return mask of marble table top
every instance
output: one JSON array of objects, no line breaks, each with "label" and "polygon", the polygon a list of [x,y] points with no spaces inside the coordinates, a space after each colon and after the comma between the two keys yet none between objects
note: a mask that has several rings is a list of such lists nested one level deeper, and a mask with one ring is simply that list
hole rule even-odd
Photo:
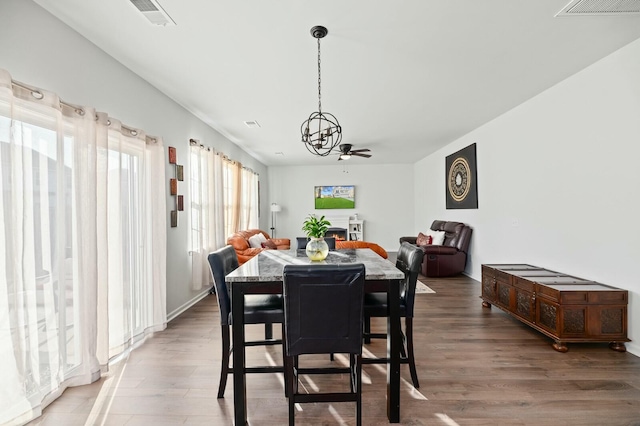
[{"label": "marble table top", "polygon": [[236,282],[283,281],[283,267],[288,264],[306,265],[313,264],[330,264],[361,263],[365,265],[366,280],[400,279],[404,278],[404,273],[395,267],[395,265],[368,248],[361,249],[345,249],[330,251],[328,257],[322,262],[312,262],[306,255],[305,250],[265,250],[254,257],[226,276],[226,282]]}]

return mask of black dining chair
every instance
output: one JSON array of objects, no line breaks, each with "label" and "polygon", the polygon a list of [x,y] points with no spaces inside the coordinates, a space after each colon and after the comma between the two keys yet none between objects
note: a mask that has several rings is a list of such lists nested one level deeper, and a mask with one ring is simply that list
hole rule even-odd
[{"label": "black dining chair", "polygon": [[[285,377],[289,402],[289,425],[295,425],[295,404],[315,402],[356,402],[356,423],[361,426],[362,398],[361,382],[362,360],[363,300],[364,293],[365,269],[364,264],[343,264],[341,265],[285,265],[283,273],[283,284],[285,323],[286,372]],[[341,374],[349,372],[350,384],[350,392],[301,393],[298,388],[299,376],[303,374]],[[300,355],[328,353],[343,353],[349,355],[349,368],[332,368],[326,367],[304,368],[300,367]]]},{"label": "black dining chair", "polygon": [[[400,286],[400,315],[405,318],[405,330],[403,334],[403,343],[401,357],[401,363],[409,364],[413,386],[417,389],[419,385],[415,362],[413,338],[413,323],[416,285],[424,254],[421,248],[403,241],[397,254],[396,267],[404,272],[405,277]],[[370,338],[387,338],[387,334],[377,333],[371,333],[370,321],[371,317],[387,317],[389,313],[386,293],[366,293],[364,300],[364,337],[365,343],[370,343]],[[362,362],[366,364],[377,363],[387,363],[389,358],[366,358]]]},{"label": "black dining chair", "polygon": [[[297,244],[297,248],[298,250],[302,249],[306,249],[306,246],[309,240],[309,238],[305,237],[296,237]],[[336,248],[336,241],[335,237],[324,237],[325,243],[326,241],[329,248],[329,250],[335,250]]]},{"label": "black dining chair", "polygon": [[[232,323],[230,293],[225,279],[226,275],[238,268],[239,264],[236,252],[230,244],[213,252],[208,255],[209,266],[213,277],[220,314],[220,318],[222,341],[222,357],[220,379],[217,397],[223,399],[228,375],[233,373],[233,368],[228,367],[231,353],[234,349],[231,345],[230,334],[230,327]],[[282,333],[284,337],[284,318],[283,299],[281,295],[245,295],[244,324],[265,324],[265,328],[270,330],[272,323],[282,323]],[[245,367],[245,373],[271,373],[284,372],[284,349],[283,352],[283,366]],[[245,341],[243,348],[235,348],[235,350],[244,350],[244,347],[268,345],[282,345],[283,340],[264,337],[266,340],[252,341]],[[270,332],[265,331],[265,335],[270,335]]]}]

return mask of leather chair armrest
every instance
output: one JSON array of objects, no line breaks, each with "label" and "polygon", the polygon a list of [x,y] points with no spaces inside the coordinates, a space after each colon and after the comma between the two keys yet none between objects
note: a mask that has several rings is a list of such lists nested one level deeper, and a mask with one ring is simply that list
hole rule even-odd
[{"label": "leather chair armrest", "polygon": [[262,248],[251,248],[251,247],[244,250],[238,252],[238,255],[247,256],[252,257],[258,254],[264,250],[266,249]]},{"label": "leather chair armrest", "polygon": [[273,241],[276,245],[279,250],[288,250],[290,247],[290,239],[286,238],[272,238],[271,241]]},{"label": "leather chair armrest", "polygon": [[401,245],[403,242],[407,242],[415,245],[417,240],[417,237],[406,236],[404,237],[400,237],[399,241]]},{"label": "leather chair armrest", "polygon": [[424,246],[419,246],[427,256],[428,254],[435,255],[453,255],[459,252],[458,248],[448,246],[436,245],[428,245]]}]

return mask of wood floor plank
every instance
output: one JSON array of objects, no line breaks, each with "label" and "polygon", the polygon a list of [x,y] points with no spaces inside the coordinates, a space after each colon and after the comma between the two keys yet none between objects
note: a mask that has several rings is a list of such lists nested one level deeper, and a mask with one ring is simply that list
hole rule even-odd
[{"label": "wood floor plank", "polygon": [[[481,307],[480,282],[462,276],[446,279],[421,279],[437,293],[417,295],[414,328],[416,361],[421,387],[417,390],[412,388],[407,365],[402,366],[401,425],[479,426],[488,425],[640,425],[640,358],[608,349],[607,344],[569,344],[569,353],[558,353],[551,348],[551,340],[496,308],[489,309]],[[233,385],[230,379],[224,399],[216,399],[221,351],[219,317],[215,296],[206,298],[171,322],[166,330],[155,335],[97,383],[68,390],[45,410],[42,417],[29,424],[36,425],[81,425],[90,424],[121,425],[231,425],[233,417]],[[283,393],[281,374],[251,374],[247,380],[248,413],[251,424],[269,426],[287,424],[287,401]],[[365,365],[363,382],[363,425],[386,425],[386,373],[384,365]],[[353,404],[304,404],[296,415],[297,425],[355,424]],[[280,364],[282,354],[278,347],[247,349],[247,362],[253,365]],[[334,390],[344,385],[336,378],[306,379],[302,381],[312,392],[315,387]],[[379,339],[364,347],[365,355],[384,356],[387,342]],[[248,326],[248,338],[259,339],[264,334],[261,326]],[[386,326],[385,319],[373,318],[372,329],[383,332]],[[330,363],[325,356],[311,362]],[[274,335],[279,336],[279,328],[274,326]]]}]

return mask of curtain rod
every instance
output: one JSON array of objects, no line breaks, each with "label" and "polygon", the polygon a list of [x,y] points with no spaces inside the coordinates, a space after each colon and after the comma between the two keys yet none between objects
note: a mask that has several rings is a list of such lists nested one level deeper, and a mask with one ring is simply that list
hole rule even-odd
[{"label": "curtain rod", "polygon": [[[12,85],[14,85],[26,90],[29,91],[34,98],[40,100],[44,97],[43,93],[38,89],[12,79],[11,81]],[[60,105],[68,107],[72,109],[81,116],[85,116],[85,110],[80,106],[69,103],[59,99]],[[123,125],[120,126],[128,131],[132,136],[137,136],[140,130]],[[158,143],[158,138],[151,136],[146,136],[145,141],[149,143]],[[112,123],[108,120],[108,126]],[[96,119],[97,121],[97,114]]]},{"label": "curtain rod", "polygon": [[190,146],[198,146],[202,149],[207,149],[207,151],[213,151],[217,155],[222,155],[223,160],[231,162],[235,164],[239,164],[243,170],[247,170],[259,176],[259,174],[252,169],[248,167],[242,165],[239,161],[233,160],[223,153],[219,151],[215,150],[215,148],[206,147],[197,140],[190,137],[189,142]]},{"label": "curtain rod", "polygon": [[[38,89],[16,81],[11,79],[11,83],[14,85],[24,89],[30,91],[31,95],[38,100],[43,99],[44,96],[42,92]],[[84,117],[85,112],[83,108],[77,105],[71,104],[62,100],[59,100],[60,104],[70,108],[80,115]]]}]

